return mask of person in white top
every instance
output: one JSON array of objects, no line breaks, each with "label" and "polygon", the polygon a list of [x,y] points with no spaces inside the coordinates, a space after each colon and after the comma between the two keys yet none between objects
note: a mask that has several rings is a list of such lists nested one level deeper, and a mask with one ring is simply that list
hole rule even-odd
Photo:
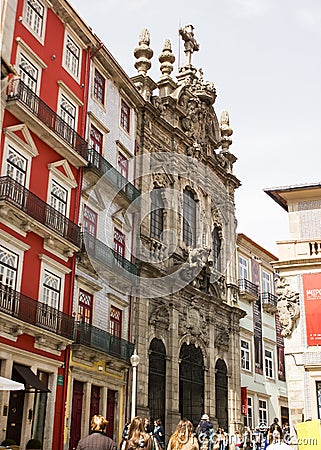
[{"label": "person in white top", "polygon": [[284,442],[283,433],[281,428],[278,424],[273,427],[273,431],[270,434],[270,443],[266,448],[266,450],[293,450],[293,447],[292,447]]}]

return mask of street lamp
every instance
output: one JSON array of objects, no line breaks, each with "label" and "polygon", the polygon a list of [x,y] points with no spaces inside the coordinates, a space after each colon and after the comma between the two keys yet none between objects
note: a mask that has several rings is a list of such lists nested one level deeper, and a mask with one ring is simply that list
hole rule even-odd
[{"label": "street lamp", "polygon": [[130,361],[133,368],[132,379],[132,392],[131,413],[131,420],[135,417],[136,405],[136,392],[137,372],[137,367],[139,363],[140,359],[136,351],[136,349],[134,349],[134,354],[130,357]]}]

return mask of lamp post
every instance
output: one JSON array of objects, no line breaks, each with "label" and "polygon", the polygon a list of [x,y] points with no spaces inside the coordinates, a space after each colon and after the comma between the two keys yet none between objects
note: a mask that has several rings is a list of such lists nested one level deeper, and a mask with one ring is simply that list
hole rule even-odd
[{"label": "lamp post", "polygon": [[136,393],[137,373],[137,367],[139,363],[140,359],[137,353],[135,347],[133,355],[130,357],[130,361],[133,368],[132,377],[132,392],[131,413],[131,420],[135,417],[136,413]]}]

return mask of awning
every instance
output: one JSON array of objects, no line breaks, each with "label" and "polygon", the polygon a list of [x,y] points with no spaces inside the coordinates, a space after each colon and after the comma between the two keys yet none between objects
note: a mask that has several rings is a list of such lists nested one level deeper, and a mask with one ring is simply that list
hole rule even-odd
[{"label": "awning", "polygon": [[24,384],[16,382],[10,379],[5,378],[0,376],[0,390],[5,390],[9,391],[16,390],[24,390],[25,388]]},{"label": "awning", "polygon": [[25,382],[27,392],[28,391],[32,390],[30,389],[35,389],[36,391],[45,392],[51,392],[47,387],[32,371],[29,367],[23,366],[18,364],[14,364],[14,368],[20,375],[24,380]]}]

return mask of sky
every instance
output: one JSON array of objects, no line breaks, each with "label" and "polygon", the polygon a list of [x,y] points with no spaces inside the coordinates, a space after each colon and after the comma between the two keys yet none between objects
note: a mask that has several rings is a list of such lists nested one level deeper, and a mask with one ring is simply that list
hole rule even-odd
[{"label": "sky", "polygon": [[200,46],[199,52],[193,54],[193,66],[203,69],[204,79],[215,83],[217,98],[214,106],[218,119],[224,109],[230,114],[230,125],[234,131],[231,152],[238,158],[234,166],[234,174],[241,182],[235,197],[236,206],[237,232],[243,233],[278,257],[276,242],[289,239],[288,217],[286,211],[273,201],[262,189],[267,188],[321,182],[321,2],[317,0],[170,0],[155,1],[148,0],[69,0],[80,16],[93,30],[130,77],[136,75],[133,52],[138,43],[139,33],[145,28],[149,29],[154,54],[149,75],[157,82],[160,76],[158,57],[162,51],[165,39],[170,38],[176,60],[172,76],[178,73],[178,58],[183,65],[185,59],[183,43],[178,34],[178,29],[188,24],[193,24],[195,37]]}]

